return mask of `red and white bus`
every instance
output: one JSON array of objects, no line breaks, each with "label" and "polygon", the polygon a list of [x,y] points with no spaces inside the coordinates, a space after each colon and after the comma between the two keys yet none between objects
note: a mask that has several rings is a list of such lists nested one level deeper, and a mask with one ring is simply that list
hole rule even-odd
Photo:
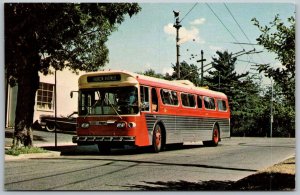
[{"label": "red and white bus", "polygon": [[222,93],[195,86],[190,82],[185,80],[179,80],[169,81],[137,74],[125,71],[101,71],[84,74],[79,79],[79,96],[77,126],[77,135],[73,137],[73,142],[79,145],[88,144],[97,144],[100,151],[108,152],[112,146],[119,145],[150,146],[154,151],[158,152],[163,149],[166,144],[177,143],[200,142],[216,146],[221,139],[230,137],[230,111],[227,96]]}]

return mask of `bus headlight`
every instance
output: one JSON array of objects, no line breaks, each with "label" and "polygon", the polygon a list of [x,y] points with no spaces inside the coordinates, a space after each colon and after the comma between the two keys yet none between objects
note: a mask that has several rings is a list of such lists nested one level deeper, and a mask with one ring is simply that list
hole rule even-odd
[{"label": "bus headlight", "polygon": [[117,124],[117,128],[122,128],[126,127],[126,123],[124,122],[118,122]]},{"label": "bus headlight", "polygon": [[87,122],[81,124],[81,128],[89,128],[90,124]]},{"label": "bus headlight", "polygon": [[136,127],[136,123],[134,122],[129,122],[128,126],[129,128],[133,128]]}]

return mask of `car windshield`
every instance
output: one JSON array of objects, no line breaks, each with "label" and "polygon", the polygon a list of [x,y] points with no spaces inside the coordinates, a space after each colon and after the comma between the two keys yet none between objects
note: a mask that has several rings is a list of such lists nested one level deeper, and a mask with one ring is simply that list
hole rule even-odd
[{"label": "car windshield", "polygon": [[79,115],[125,115],[136,114],[139,112],[138,101],[138,91],[136,87],[115,87],[113,88],[87,89],[80,90],[79,113]]}]

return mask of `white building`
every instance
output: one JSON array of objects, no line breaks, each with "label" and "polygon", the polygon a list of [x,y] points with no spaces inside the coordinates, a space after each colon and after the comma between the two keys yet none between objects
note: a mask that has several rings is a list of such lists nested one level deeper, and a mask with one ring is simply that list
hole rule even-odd
[{"label": "white building", "polygon": [[[70,91],[78,91],[78,77],[85,72],[81,72],[77,75],[68,69],[64,69],[63,71],[58,71],[56,72],[57,110],[57,116],[66,116],[77,110],[78,105],[78,94],[73,92],[73,98],[70,97]],[[36,92],[34,112],[34,118],[33,122],[39,119],[40,115],[55,115],[55,97],[54,93],[55,87],[55,74],[49,74],[46,76],[40,73],[40,83],[38,91]],[[6,127],[14,127],[15,116],[15,112],[17,100],[17,86],[12,88],[8,85],[7,89],[6,116]]]}]

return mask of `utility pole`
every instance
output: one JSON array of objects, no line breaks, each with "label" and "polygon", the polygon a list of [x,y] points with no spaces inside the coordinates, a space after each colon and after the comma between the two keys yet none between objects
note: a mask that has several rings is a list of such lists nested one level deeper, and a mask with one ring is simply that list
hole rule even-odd
[{"label": "utility pole", "polygon": [[174,15],[174,16],[176,20],[175,24],[172,26],[176,28],[176,51],[177,55],[176,57],[177,61],[176,59],[177,73],[177,78],[179,81],[180,77],[180,71],[179,56],[180,56],[179,51],[180,46],[179,43],[179,29],[183,26],[180,24],[179,17],[179,12],[175,11],[173,11]]},{"label": "utility pole", "polygon": [[272,137],[273,131],[272,133],[273,125],[273,92],[274,94],[273,89],[273,80],[271,77],[271,98],[270,113],[270,138],[272,138]]},{"label": "utility pole", "polygon": [[203,55],[204,53],[202,49],[201,51],[201,60],[196,61],[198,62],[201,62],[201,86],[203,86],[203,82],[204,68],[203,62],[207,60],[205,59],[203,59]]},{"label": "utility pole", "polygon": [[54,72],[55,76],[55,83],[54,88],[55,86],[54,93],[55,99],[54,103],[55,103],[54,107],[55,111],[55,117],[54,121],[55,125],[54,123],[55,133],[54,131],[55,135],[55,148],[57,148],[57,126],[56,128],[57,120],[57,72],[55,68],[55,74]]}]

